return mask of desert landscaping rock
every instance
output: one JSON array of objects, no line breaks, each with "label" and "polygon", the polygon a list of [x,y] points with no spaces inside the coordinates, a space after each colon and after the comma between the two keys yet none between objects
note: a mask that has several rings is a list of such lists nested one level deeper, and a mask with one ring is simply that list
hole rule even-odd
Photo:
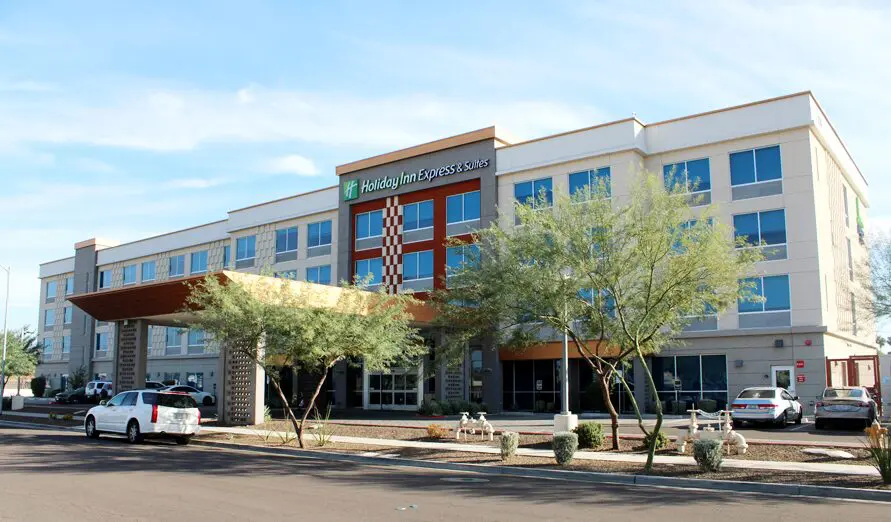
[{"label": "desert landscaping rock", "polygon": [[856,456],[846,451],[836,449],[814,448],[807,448],[801,450],[803,453],[813,455],[823,456],[836,459],[842,459],[846,460],[851,459],[857,459]]}]

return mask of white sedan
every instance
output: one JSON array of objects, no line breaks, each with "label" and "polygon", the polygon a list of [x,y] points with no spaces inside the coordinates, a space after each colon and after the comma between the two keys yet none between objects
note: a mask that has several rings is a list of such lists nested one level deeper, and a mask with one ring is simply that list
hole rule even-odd
[{"label": "white sedan", "polygon": [[91,438],[97,438],[103,433],[125,434],[131,443],[139,442],[145,437],[158,436],[173,437],[178,444],[187,444],[200,429],[200,413],[194,399],[186,394],[159,392],[151,390],[134,390],[120,393],[90,409],[85,416],[84,427],[86,435]]},{"label": "white sedan", "polygon": [[176,386],[171,386],[161,389],[164,391],[179,393],[185,393],[191,396],[199,405],[208,406],[215,404],[215,397],[209,393],[201,391],[191,386],[183,385],[174,385]]},{"label": "white sedan", "polygon": [[773,387],[754,387],[744,389],[737,398],[732,401],[732,419],[735,427],[740,427],[743,422],[762,423],[771,423],[779,427],[784,427],[789,423],[802,424],[803,410],[797,396],[783,388]]}]

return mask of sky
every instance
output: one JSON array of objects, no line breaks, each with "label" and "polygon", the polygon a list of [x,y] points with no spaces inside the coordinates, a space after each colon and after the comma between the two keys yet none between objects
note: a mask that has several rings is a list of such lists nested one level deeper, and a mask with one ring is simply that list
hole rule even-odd
[{"label": "sky", "polygon": [[178,1],[50,1],[0,0],[0,265],[11,267],[9,326],[37,325],[40,263],[73,255],[73,243],[96,236],[124,242],[225,218],[228,210],[335,184],[334,166],[399,148],[495,124],[516,141],[632,116],[652,122],[806,90],[814,92],[869,182],[872,225],[891,226],[891,178],[884,175],[891,101],[891,3],[746,1],[555,2],[493,1],[404,2]]}]

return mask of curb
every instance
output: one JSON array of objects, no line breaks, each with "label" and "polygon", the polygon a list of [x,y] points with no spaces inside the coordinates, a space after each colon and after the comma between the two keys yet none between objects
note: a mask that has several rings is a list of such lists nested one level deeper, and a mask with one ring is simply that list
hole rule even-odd
[{"label": "curb", "polygon": [[653,486],[671,488],[737,492],[742,493],[779,495],[871,501],[891,503],[891,491],[823,486],[681,478],[613,473],[534,469],[530,468],[414,460],[398,458],[374,457],[318,451],[310,451],[291,448],[270,448],[215,441],[193,440],[192,445],[242,450],[275,455],[310,458],[328,461],[383,466],[422,468],[492,475],[581,482],[591,484]]}]

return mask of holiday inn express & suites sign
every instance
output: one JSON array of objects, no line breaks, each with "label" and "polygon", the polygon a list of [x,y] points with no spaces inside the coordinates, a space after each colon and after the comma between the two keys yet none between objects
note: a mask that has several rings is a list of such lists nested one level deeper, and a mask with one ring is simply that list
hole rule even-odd
[{"label": "holiday inn express & suites sign", "polygon": [[437,168],[430,169],[422,168],[415,172],[404,171],[398,174],[370,179],[355,179],[346,181],[342,184],[343,200],[348,201],[358,198],[362,195],[387,189],[395,190],[404,185],[426,181],[431,182],[437,179],[455,174],[486,168],[490,165],[490,160],[484,158],[470,161],[457,162],[444,165]]}]

